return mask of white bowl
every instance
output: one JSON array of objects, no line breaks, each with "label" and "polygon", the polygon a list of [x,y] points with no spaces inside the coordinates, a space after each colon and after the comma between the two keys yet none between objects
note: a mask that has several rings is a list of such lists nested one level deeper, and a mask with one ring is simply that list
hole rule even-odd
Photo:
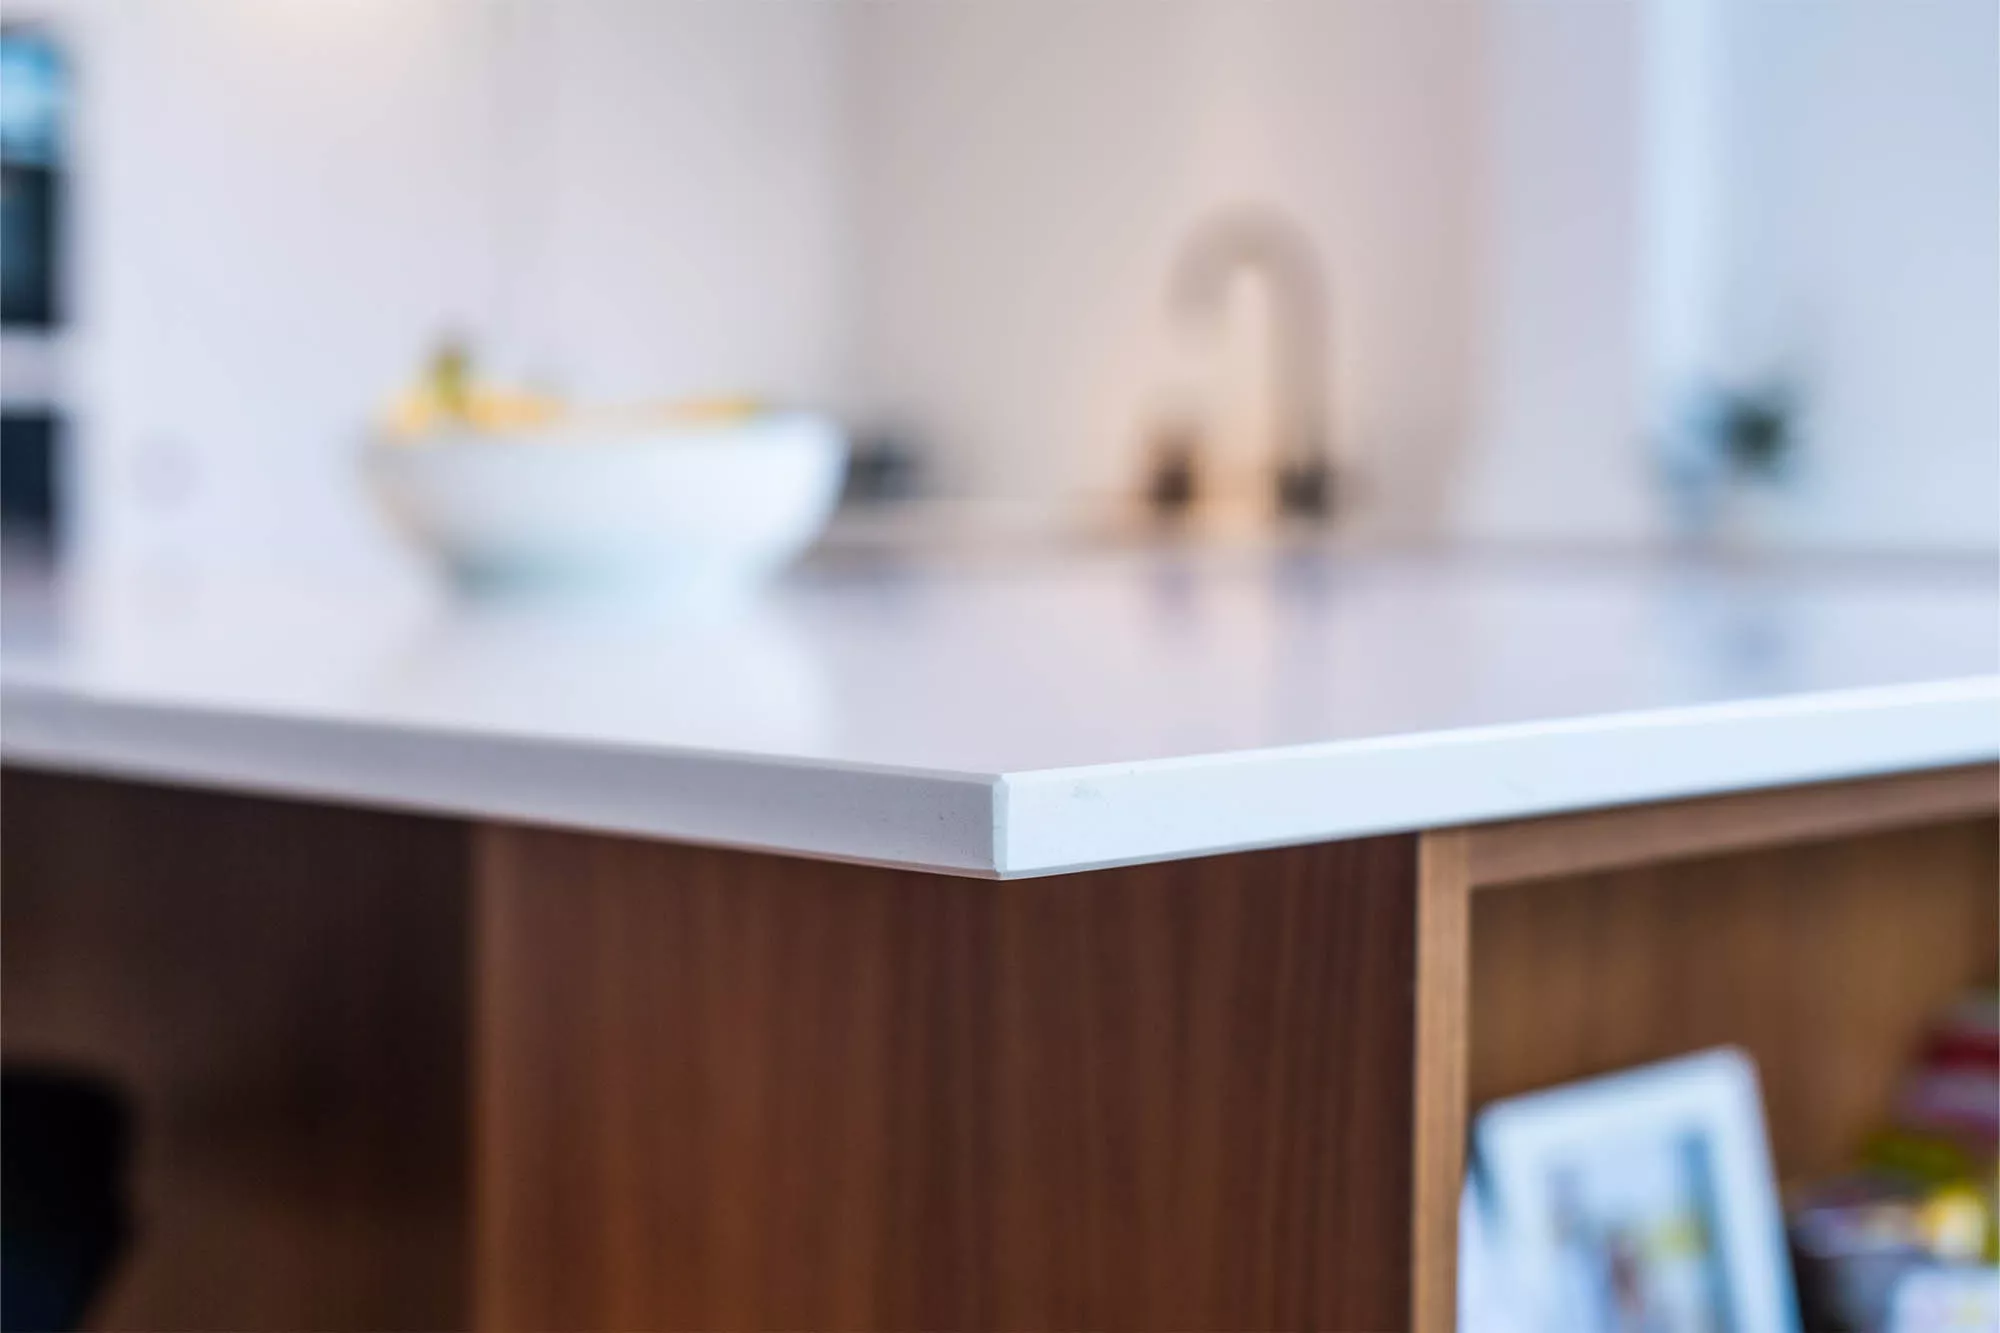
[{"label": "white bowl", "polygon": [[466,585],[483,589],[598,587],[679,593],[739,588],[753,584],[801,552],[821,532],[836,503],[846,458],[845,440],[832,422],[807,414],[772,414],[743,423],[711,427],[672,428],[575,438],[555,436],[450,437],[414,443],[371,443],[363,464],[372,489],[397,524]]}]

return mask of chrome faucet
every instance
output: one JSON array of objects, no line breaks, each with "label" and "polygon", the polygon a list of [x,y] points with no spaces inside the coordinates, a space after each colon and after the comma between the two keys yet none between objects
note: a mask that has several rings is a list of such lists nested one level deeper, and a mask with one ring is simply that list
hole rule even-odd
[{"label": "chrome faucet", "polygon": [[[1278,412],[1270,447],[1273,513],[1281,517],[1322,518],[1333,509],[1334,479],[1326,411],[1328,348],[1326,292],[1318,256],[1303,229],[1282,214],[1262,206],[1248,206],[1218,215],[1198,226],[1181,249],[1172,272],[1168,298],[1175,317],[1186,322],[1212,323],[1222,316],[1235,275],[1248,271],[1263,277],[1275,327],[1272,373]],[[1149,492],[1154,506],[1163,511],[1183,510],[1199,503],[1202,433],[1183,424],[1155,438]]]}]

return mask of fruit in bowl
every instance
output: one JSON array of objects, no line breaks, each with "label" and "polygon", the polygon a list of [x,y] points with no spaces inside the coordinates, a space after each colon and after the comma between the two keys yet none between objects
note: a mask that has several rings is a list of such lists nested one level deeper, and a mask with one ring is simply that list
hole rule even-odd
[{"label": "fruit in bowl", "polygon": [[752,586],[801,552],[823,530],[836,502],[846,461],[846,442],[833,422],[817,414],[772,408],[745,398],[713,398],[617,409],[577,410],[549,397],[475,385],[462,355],[448,349],[433,360],[423,384],[398,400],[363,457],[369,487],[401,531],[440,560],[461,584],[477,589],[623,589],[676,595],[720,592]]}]

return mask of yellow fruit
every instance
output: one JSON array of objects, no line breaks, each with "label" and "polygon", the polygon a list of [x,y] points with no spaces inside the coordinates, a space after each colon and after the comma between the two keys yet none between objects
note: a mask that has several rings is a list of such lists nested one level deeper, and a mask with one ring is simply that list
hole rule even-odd
[{"label": "yellow fruit", "polygon": [[663,406],[660,413],[666,420],[678,424],[707,425],[728,424],[753,418],[765,410],[762,401],[747,395],[711,395],[681,399]]}]

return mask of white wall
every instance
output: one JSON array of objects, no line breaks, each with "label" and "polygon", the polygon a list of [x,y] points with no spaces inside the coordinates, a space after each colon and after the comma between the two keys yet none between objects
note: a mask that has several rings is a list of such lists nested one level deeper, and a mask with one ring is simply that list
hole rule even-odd
[{"label": "white wall", "polygon": [[56,13],[75,46],[80,89],[82,498],[91,554],[142,565],[163,560],[363,568],[399,558],[355,488],[355,451],[377,405],[406,382],[442,330],[467,329],[505,369],[545,375],[587,396],[743,388],[816,400],[833,385],[841,204],[836,105],[838,14],[824,4],[622,0],[175,0],[171,5],[69,0]]},{"label": "white wall", "polygon": [[1489,190],[1481,243],[1486,302],[1478,336],[1483,389],[1454,531],[1551,543],[1656,541],[1669,530],[1654,454],[1675,400],[1709,377],[1752,384],[1782,375],[1800,387],[1807,408],[1795,476],[1767,508],[1771,539],[1809,549],[1990,552],[2000,545],[2000,63],[2000,12],[1987,0],[1818,0],[1814,3],[1648,0],[1617,4],[1499,0],[1491,4]]},{"label": "white wall", "polygon": [[489,304],[492,260],[483,208],[494,170],[481,65],[461,53],[486,49],[491,35],[473,8],[379,0],[337,7],[202,3],[83,8],[75,38],[80,99],[79,194],[80,511],[91,556],[141,564],[196,555],[255,563],[348,558],[368,545],[352,481],[352,456],[369,407],[410,368],[440,323],[479,318]]},{"label": "white wall", "polygon": [[1727,189],[1733,234],[1728,275],[1735,357],[1741,365],[1789,372],[1800,379],[1811,413],[1791,522],[1800,543],[1874,548],[1991,549],[2000,545],[2000,111],[2000,9],[1989,0],[1823,0],[1814,4],[1755,4],[1730,7],[1727,123],[1735,130]]},{"label": "white wall", "polygon": [[1480,150],[1483,183],[1475,232],[1481,297],[1475,329],[1477,396],[1470,445],[1447,530],[1480,538],[1542,542],[1620,543],[1657,535],[1642,377],[1642,176],[1638,163],[1645,75],[1638,4],[1498,0],[1490,6]]},{"label": "white wall", "polygon": [[949,489],[1054,502],[1133,488],[1147,424],[1159,411],[1207,387],[1206,349],[1169,325],[1165,291],[1175,252],[1202,220],[1239,201],[1265,202],[1294,217],[1321,251],[1332,287],[1334,361],[1331,412],[1345,452],[1371,489],[1378,522],[1423,525],[1466,428],[1471,227],[1480,14],[1477,5],[1141,0],[1069,4],[965,2],[877,5],[855,10],[853,117],[862,280],[856,298],[859,390],[940,454]]},{"label": "white wall", "polygon": [[837,388],[846,243],[840,6],[807,0],[537,0],[529,9],[527,61],[515,86],[542,84],[540,115],[514,118],[522,137],[542,136],[536,152],[544,165],[515,197],[547,218],[535,341],[563,384],[587,398],[643,397],[734,389],[821,401]]},{"label": "white wall", "polygon": [[[82,97],[81,432],[94,547],[141,561],[193,545],[216,559],[349,566],[394,558],[352,485],[353,451],[368,414],[445,326],[472,326],[505,370],[549,376],[592,398],[742,387],[846,407],[934,449],[946,491],[1060,505],[1133,487],[1147,430],[1165,409],[1241,397],[1254,337],[1220,350],[1171,325],[1164,290],[1177,248],[1218,207],[1262,200],[1295,217],[1323,255],[1333,294],[1330,414],[1368,532],[1596,543],[1652,540],[1665,532],[1650,442],[1672,327],[1661,302],[1690,264],[1720,297],[1681,309],[1720,326],[1725,366],[1802,366],[1816,409],[1789,530],[1803,544],[1941,550],[2000,546],[2000,125],[2000,42],[1991,0],[1716,5],[1720,74],[1680,100],[1694,128],[1663,134],[1653,22],[1673,0],[695,0],[40,0],[73,31]],[[1714,199],[1660,221],[1661,188],[1678,177],[1723,182]]]},{"label": "white wall", "polygon": [[1362,484],[1360,521],[1371,531],[1594,545],[1660,541],[1671,529],[1659,458],[1662,426],[1698,379],[1798,371],[1812,406],[1802,461],[1773,535],[1809,547],[1950,550],[2000,547],[2000,318],[1996,8],[1987,0],[1725,3],[1720,0],[1237,0],[1075,4],[961,2],[864,6],[856,15],[854,129],[862,280],[855,301],[861,392],[942,454],[949,488],[1054,500],[1130,487],[1147,422],[1165,401],[1216,388],[1168,324],[1160,297],[1175,246],[1208,211],[1242,197],[1268,200],[1299,218],[1326,258],[1336,299],[1331,413]]}]

